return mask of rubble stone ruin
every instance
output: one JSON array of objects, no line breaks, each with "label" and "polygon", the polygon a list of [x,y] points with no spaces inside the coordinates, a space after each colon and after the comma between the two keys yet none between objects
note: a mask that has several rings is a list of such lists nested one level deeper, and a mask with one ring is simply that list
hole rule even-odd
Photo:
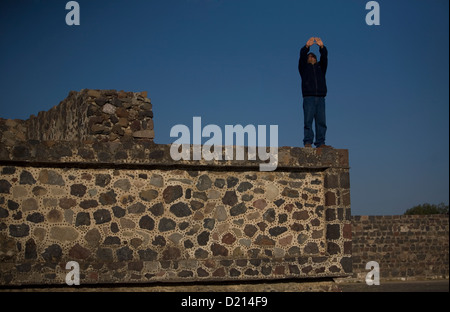
[{"label": "rubble stone ruin", "polygon": [[260,172],[258,162],[247,160],[232,161],[174,160],[170,157],[170,145],[155,144],[152,104],[146,92],[132,92],[84,89],[79,92],[72,91],[59,105],[26,120],[0,120],[0,285],[65,285],[68,261],[79,263],[80,284],[148,283],[159,282],[271,280],[294,278],[298,279],[347,276],[352,273],[350,192],[348,151],[340,149],[317,149],[293,147],[279,147],[277,170],[270,172]]}]

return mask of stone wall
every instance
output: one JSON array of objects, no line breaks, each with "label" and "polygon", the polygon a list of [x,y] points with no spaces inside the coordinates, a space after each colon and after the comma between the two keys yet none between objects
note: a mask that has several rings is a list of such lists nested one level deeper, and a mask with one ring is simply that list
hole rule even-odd
[{"label": "stone wall", "polygon": [[143,93],[89,90],[70,93],[60,105],[27,120],[0,120],[0,285],[64,284],[69,260],[79,262],[82,284],[261,280],[347,276],[352,272],[350,193],[348,158],[348,150],[282,147],[278,151],[278,168],[272,172],[261,172],[257,161],[250,160],[234,161],[173,161],[170,156],[170,146],[153,143],[151,104]]},{"label": "stone wall", "polygon": [[395,216],[352,216],[352,225],[353,245],[352,249],[353,267],[353,276],[363,282],[365,275],[370,271],[365,269],[366,262],[375,261],[380,264],[380,278],[385,279],[449,278],[449,215],[397,215]]},{"label": "stone wall", "polygon": [[26,120],[10,120],[0,119],[0,141],[3,146],[12,147],[20,142],[38,141],[51,142],[61,141],[78,142],[121,142],[125,144],[134,139],[142,139],[153,141],[154,137],[152,104],[146,92],[128,92],[112,90],[94,90],[84,89],[79,92],[71,91],[66,99],[47,111],[39,112],[37,116],[32,115]]}]

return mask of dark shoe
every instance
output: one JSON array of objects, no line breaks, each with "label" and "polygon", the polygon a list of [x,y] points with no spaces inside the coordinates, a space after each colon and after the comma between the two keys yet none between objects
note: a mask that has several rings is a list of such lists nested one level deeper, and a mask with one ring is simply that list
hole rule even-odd
[{"label": "dark shoe", "polygon": [[317,147],[318,148],[334,148],[332,146],[323,144]]},{"label": "dark shoe", "polygon": [[304,147],[307,148],[312,148],[312,144],[305,144]]}]

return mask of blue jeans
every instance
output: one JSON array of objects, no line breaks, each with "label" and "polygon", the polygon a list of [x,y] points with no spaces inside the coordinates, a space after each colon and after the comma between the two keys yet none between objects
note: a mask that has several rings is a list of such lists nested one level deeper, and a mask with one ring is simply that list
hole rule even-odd
[{"label": "blue jeans", "polygon": [[[303,98],[304,124],[304,144],[312,144],[313,141],[317,148],[325,143],[325,137],[327,128],[326,124],[325,109],[325,98],[323,97],[308,96]],[[312,128],[313,120],[315,121],[315,127],[316,137],[314,141],[314,132]]]}]

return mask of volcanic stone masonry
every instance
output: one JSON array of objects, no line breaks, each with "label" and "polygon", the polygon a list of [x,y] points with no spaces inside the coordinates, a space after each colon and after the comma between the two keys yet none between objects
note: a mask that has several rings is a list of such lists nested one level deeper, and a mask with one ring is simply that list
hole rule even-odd
[{"label": "volcanic stone masonry", "polygon": [[83,90],[79,92],[70,92],[68,98],[50,110],[24,120],[0,120],[0,285],[27,285],[64,284],[69,260],[79,262],[81,284],[259,280],[346,276],[352,273],[350,191],[347,150],[279,147],[277,171],[260,173],[257,161],[173,161],[170,156],[170,145],[154,144],[152,105],[145,92],[136,93],[111,90]]},{"label": "volcanic stone masonry", "polygon": [[449,214],[444,215],[413,215],[379,216],[352,216],[352,243],[353,277],[362,282],[368,271],[364,266],[370,261],[377,261],[380,266],[380,279],[449,279]]}]

